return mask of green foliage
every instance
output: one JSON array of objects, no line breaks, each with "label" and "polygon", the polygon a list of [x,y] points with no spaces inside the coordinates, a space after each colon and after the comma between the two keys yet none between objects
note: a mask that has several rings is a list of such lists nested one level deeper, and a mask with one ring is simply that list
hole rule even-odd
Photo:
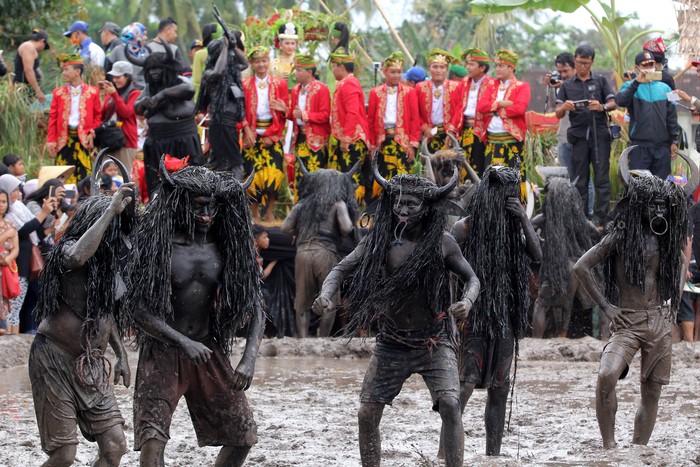
[{"label": "green foliage", "polygon": [[24,160],[28,173],[32,174],[38,172],[38,167],[42,165],[46,156],[45,150],[47,117],[44,113],[38,112],[31,106],[31,102],[18,86],[13,85],[9,80],[3,78],[0,82],[0,127],[0,156],[11,152],[20,155]]},{"label": "green foliage", "polygon": [[83,19],[86,14],[85,6],[81,0],[0,0],[0,49],[15,49],[29,37],[33,28],[39,28],[46,29],[52,39],[60,36],[71,22],[79,19]]}]

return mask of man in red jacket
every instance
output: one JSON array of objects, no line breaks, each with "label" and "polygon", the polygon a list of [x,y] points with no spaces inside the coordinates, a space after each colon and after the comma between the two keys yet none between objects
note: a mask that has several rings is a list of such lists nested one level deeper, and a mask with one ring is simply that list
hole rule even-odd
[{"label": "man in red jacket", "polygon": [[485,159],[486,165],[499,164],[514,168],[519,167],[524,178],[523,149],[527,129],[525,115],[530,99],[530,88],[528,83],[518,80],[515,76],[514,72],[519,56],[510,50],[498,50],[495,58],[496,78],[487,83],[477,104],[477,112],[485,116],[479,122],[475,122],[474,133],[486,143]]},{"label": "man in red jacket", "polygon": [[295,156],[301,159],[307,169],[311,172],[325,168],[328,164],[328,142],[330,134],[330,93],[328,87],[323,83],[315,79],[316,65],[314,57],[310,55],[297,54],[295,58],[295,74],[297,83],[291,91],[291,105],[287,111],[287,119],[293,121],[293,135],[292,144],[295,149]]},{"label": "man in red jacket", "polygon": [[269,49],[263,46],[255,46],[248,53],[248,60],[254,74],[243,81],[245,97],[245,118],[242,123],[243,133],[244,162],[247,173],[251,173],[253,167],[256,171],[249,193],[253,198],[251,208],[255,222],[260,220],[259,206],[261,202],[266,204],[265,220],[274,221],[274,207],[277,195],[280,191],[285,177],[283,170],[283,159],[284,155],[282,145],[288,99],[287,81],[269,75],[270,66]]},{"label": "man in red jacket", "polygon": [[467,160],[480,177],[486,168],[484,159],[485,151],[485,142],[473,133],[476,120],[483,120],[484,115],[477,113],[476,109],[478,100],[489,81],[493,79],[487,74],[490,66],[490,60],[487,53],[477,48],[469,48],[463,53],[462,58],[467,68],[468,76],[462,83],[462,123],[460,127],[460,143],[464,149]]},{"label": "man in red jacket", "polygon": [[430,139],[429,146],[431,151],[436,151],[444,148],[448,133],[458,137],[462,108],[460,95],[461,89],[460,82],[446,80],[449,65],[455,64],[457,60],[446,51],[434,48],[426,55],[429,66],[430,80],[416,84],[416,89],[420,118],[422,137]]},{"label": "man in red jacket", "polygon": [[[362,163],[366,157],[369,140],[369,128],[364,103],[364,93],[359,81],[354,75],[354,57],[347,53],[345,49],[338,49],[338,52],[330,54],[333,75],[337,81],[331,108],[331,134],[335,140],[331,142],[331,153],[330,168],[344,172],[348,172],[358,161]],[[360,185],[356,191],[356,196],[359,202],[371,194],[372,179],[368,170],[364,170],[361,184],[359,174],[354,175],[355,182]]]},{"label": "man in red jacket", "polygon": [[64,183],[74,183],[89,175],[92,170],[92,162],[89,152],[93,147],[95,130],[101,123],[101,105],[98,88],[84,83],[82,77],[84,66],[82,58],[76,54],[59,56],[62,66],[62,75],[66,85],[54,89],[50,109],[47,139],[46,147],[50,157],[56,158],[56,165],[72,165],[76,167],[75,171]]},{"label": "man in red jacket", "polygon": [[[420,137],[420,123],[416,95],[412,88],[400,82],[404,58],[402,52],[394,52],[383,61],[383,72],[386,82],[370,90],[368,115],[370,135],[370,151],[380,150],[378,164],[380,173],[389,180],[394,176],[408,173],[413,165]],[[375,198],[380,194],[381,186],[374,181],[371,197]]]}]

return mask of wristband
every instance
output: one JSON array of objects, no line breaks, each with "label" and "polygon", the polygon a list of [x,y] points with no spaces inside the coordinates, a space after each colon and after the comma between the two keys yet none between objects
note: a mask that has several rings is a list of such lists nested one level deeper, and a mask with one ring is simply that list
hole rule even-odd
[{"label": "wristband", "polygon": [[610,304],[608,300],[603,300],[603,302],[599,304],[599,306],[603,312],[604,311],[608,309],[606,308],[609,308]]},{"label": "wristband", "polygon": [[691,106],[694,107],[698,99],[696,99],[698,98],[694,96],[692,97],[691,98]]}]

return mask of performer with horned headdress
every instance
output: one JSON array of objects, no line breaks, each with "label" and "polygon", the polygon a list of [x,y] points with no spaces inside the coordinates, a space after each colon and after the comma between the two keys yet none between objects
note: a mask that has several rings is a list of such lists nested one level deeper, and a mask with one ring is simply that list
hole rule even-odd
[{"label": "performer with horned headdress", "polygon": [[[346,174],[330,169],[320,169],[313,173],[308,172],[300,158],[300,167],[303,174],[298,183],[299,202],[295,205],[283,223],[281,229],[285,233],[296,237],[295,276],[296,289],[295,302],[297,333],[299,337],[307,337],[310,323],[309,312],[323,282],[329,273],[341,259],[338,248],[342,238],[352,235],[357,218],[358,207],[355,198],[355,187],[352,178],[354,170]],[[326,337],[330,335],[335,319],[335,311],[323,315],[319,328],[319,337]],[[337,293],[333,298],[335,306],[339,305],[339,298]],[[360,167],[358,162],[354,169]]]},{"label": "performer with horned headdress", "polygon": [[[542,251],[543,255],[540,271],[540,285],[534,307],[533,320],[533,337],[543,338],[547,327],[547,315],[551,313],[554,323],[554,332],[556,337],[566,337],[569,326],[574,300],[578,298],[580,309],[590,309],[595,305],[580,285],[578,279],[573,272],[573,265],[599,238],[599,234],[594,224],[589,221],[583,213],[580,196],[574,185],[568,179],[568,174],[563,167],[538,167],[537,171],[546,179],[542,212],[532,220],[532,225],[542,238]],[[561,173],[546,175],[552,171],[562,169]]]},{"label": "performer with horned headdress", "polygon": [[[128,286],[128,270],[131,266],[133,241],[130,237],[135,224],[133,185],[119,162],[125,182],[113,197],[95,194],[81,203],[64,233],[46,260],[42,274],[42,286],[36,310],[37,319],[40,323],[29,355],[29,374],[42,448],[50,457],[44,465],[71,465],[76,457],[78,424],[86,439],[98,442],[99,452],[95,465],[117,466],[127,449],[123,430],[124,423],[109,379],[111,366],[105,355],[107,344],[111,345],[117,357],[114,373],[115,385],[121,377],[125,386],[129,387],[130,375],[126,352],[120,339],[128,328],[128,304],[124,296]],[[99,192],[93,174],[93,193]],[[99,168],[101,154],[95,163]]]},{"label": "performer with horned headdress", "polygon": [[[230,172],[216,173],[202,167],[187,167],[170,176],[162,167],[163,184],[159,196],[148,205],[138,236],[142,245],[138,287],[134,289],[135,320],[142,331],[139,335],[140,354],[134,397],[135,450],[141,451],[141,466],[164,465],[164,452],[169,436],[171,417],[180,398],[185,397],[200,446],[222,446],[215,465],[238,466],[243,464],[251,446],[257,442],[256,425],[244,392],[250,386],[264,326],[259,270],[251,230],[251,221],[245,189]],[[235,333],[247,324],[248,330],[244,353],[235,371],[231,366],[229,358]],[[251,184],[252,175],[245,184]]]},{"label": "performer with horned headdress", "polygon": [[[698,168],[692,161],[686,159],[691,169],[691,178],[683,189],[672,182],[649,176],[630,177],[627,162],[628,154],[635,148],[631,145],[620,157],[619,170],[625,189],[617,208],[617,214],[612,231],[580,258],[573,269],[587,292],[611,321],[612,336],[604,349],[598,374],[596,394],[596,414],[605,450],[615,447],[615,418],[617,407],[616,382],[625,376],[636,353],[641,349],[641,402],[635,417],[633,443],[647,445],[655,425],[662,386],[669,383],[672,357],[671,326],[680,303],[682,282],[685,277],[685,261],[682,249],[686,247],[689,198],[698,182]],[[604,292],[597,287],[592,271],[597,264],[602,264],[606,287]]]},{"label": "performer with horned headdress", "polygon": [[[448,212],[455,208],[446,198],[457,182],[459,175],[455,168],[450,184],[438,188],[433,182],[415,175],[397,175],[389,182],[378,174],[376,155],[371,164],[374,176],[383,189],[372,228],[355,250],[333,269],[324,282],[322,290],[312,308],[318,313],[334,311],[335,307],[332,298],[344,283],[344,296],[352,313],[346,332],[351,336],[359,330],[377,330],[377,340],[360,395],[361,403],[358,415],[361,459],[363,466],[379,466],[381,456],[380,423],[385,404],[391,404],[405,381],[414,373],[421,374],[430,390],[445,427],[447,466],[461,466],[463,461],[463,434],[459,405],[459,386],[455,348],[453,317],[465,320],[479,292],[479,282],[451,236],[444,231]],[[454,273],[466,283],[465,291],[458,301],[451,303],[449,272]]]},{"label": "performer with horned headdress", "polygon": [[475,388],[487,389],[488,393],[485,412],[486,444],[486,455],[499,455],[504,428],[506,404],[510,382],[510,369],[523,330],[529,325],[527,312],[530,304],[530,262],[540,262],[541,250],[537,236],[519,199],[520,176],[516,170],[500,166],[491,166],[485,173],[472,198],[467,217],[456,223],[452,231],[466,258],[473,265],[480,282],[485,285],[468,320],[464,321],[460,358],[461,405],[463,411]]},{"label": "performer with horned headdress", "polygon": [[126,58],[134,65],[143,66],[146,86],[134,104],[136,114],[146,116],[148,125],[148,135],[143,147],[145,168],[149,199],[153,200],[155,192],[161,183],[158,177],[159,161],[164,153],[181,160],[189,155],[189,165],[202,165],[204,160],[196,124],[194,120],[195,106],[193,101],[194,87],[188,79],[180,76],[182,65],[174,56],[170,46],[164,46],[165,52],[152,53],[144,58],[138,58],[127,53]]},{"label": "performer with horned headdress", "polygon": [[208,54],[200,92],[198,96],[197,112],[209,112],[209,140],[211,147],[207,166],[213,170],[233,172],[237,179],[242,180],[244,175],[243,160],[240,149],[237,126],[245,117],[245,98],[242,85],[241,74],[248,66],[239,31],[235,31],[232,35],[236,42],[232,44],[226,35],[209,43],[207,47]]}]

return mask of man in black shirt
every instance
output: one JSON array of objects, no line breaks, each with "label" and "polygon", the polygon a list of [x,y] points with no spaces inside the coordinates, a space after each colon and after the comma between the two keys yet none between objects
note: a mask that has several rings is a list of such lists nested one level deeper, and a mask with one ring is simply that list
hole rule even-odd
[{"label": "man in black shirt", "polygon": [[595,203],[593,221],[599,227],[604,226],[608,219],[608,210],[611,193],[609,177],[609,161],[611,142],[608,126],[607,112],[615,109],[614,92],[605,76],[592,74],[591,69],[595,55],[593,48],[585,44],[576,49],[574,58],[575,75],[563,83],[558,92],[556,115],[560,120],[568,113],[571,125],[567,133],[567,140],[572,146],[573,172],[571,176],[582,198],[582,206],[588,206],[588,186],[590,175],[590,168],[592,164],[594,173]]}]

